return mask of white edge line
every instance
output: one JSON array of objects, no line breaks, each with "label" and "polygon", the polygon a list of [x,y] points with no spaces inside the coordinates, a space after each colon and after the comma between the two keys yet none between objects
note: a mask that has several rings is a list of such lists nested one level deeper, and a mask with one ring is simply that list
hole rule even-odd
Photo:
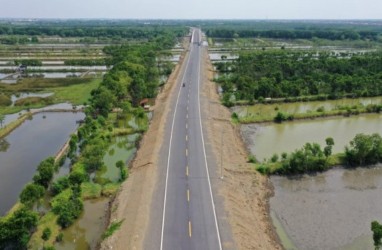
[{"label": "white edge line", "polygon": [[[199,115],[199,119],[201,131],[202,145],[204,155],[205,165],[207,176],[210,194],[213,211],[215,223],[217,234],[219,246],[219,249],[222,250],[221,238],[220,235],[215,208],[214,199],[211,186],[210,175],[209,173],[207,160],[205,147],[205,143],[204,139],[202,122],[201,118],[201,114],[200,95],[200,69],[201,63],[200,65],[200,60],[199,58],[198,64],[198,101]],[[201,50],[199,48],[199,56],[200,58],[200,52]]]},{"label": "white edge line", "polygon": [[[182,87],[181,85],[180,85],[179,89],[173,117],[171,129],[170,140],[169,145],[168,158],[166,170],[165,192],[164,196],[163,209],[162,223],[161,232],[161,237],[160,250],[163,250],[163,240],[164,232],[165,214],[166,210],[167,192],[168,183],[169,167],[170,163],[171,151],[173,132],[176,114],[177,112],[177,108]],[[187,70],[190,60],[191,51],[193,46],[192,47],[192,43],[190,47],[191,47],[189,55],[187,59],[187,63],[185,69],[183,73],[182,82],[181,84],[185,81],[184,80]],[[190,40],[193,40],[193,36],[195,31],[195,29],[192,34],[192,39]]]}]

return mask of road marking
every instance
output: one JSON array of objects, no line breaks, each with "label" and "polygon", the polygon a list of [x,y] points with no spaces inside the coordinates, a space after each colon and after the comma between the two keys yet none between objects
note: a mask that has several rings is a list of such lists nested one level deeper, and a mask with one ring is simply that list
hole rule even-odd
[{"label": "road marking", "polygon": [[[162,225],[161,230],[161,237],[160,250],[163,250],[163,242],[164,232],[166,208],[167,197],[168,181],[169,170],[171,154],[171,150],[173,134],[174,127],[177,108],[179,101],[180,94],[182,89],[181,85],[178,92],[178,94],[175,107],[174,114],[172,122],[170,138],[168,155],[168,159],[167,163],[166,172],[165,191],[164,195],[163,208]],[[193,46],[192,45],[190,51],[187,61],[188,59],[185,69],[183,73],[182,81],[180,82],[184,82],[185,77],[190,60],[190,54],[191,56]]]},{"label": "road marking", "polygon": [[188,123],[186,123],[186,129],[188,129]]},{"label": "road marking", "polygon": [[189,168],[190,167],[186,166],[186,176],[189,176]]},{"label": "road marking", "polygon": [[186,135],[186,141],[188,141],[188,135]]},{"label": "road marking", "polygon": [[216,231],[218,239],[219,249],[220,250],[222,250],[222,247],[220,235],[215,208],[214,199],[211,186],[210,175],[209,173],[207,159],[206,154],[204,137],[203,132],[203,127],[201,119],[201,114],[200,95],[200,66],[201,68],[200,59],[200,51],[199,49],[198,72],[198,93],[197,97],[198,99],[199,119],[200,127],[201,131],[202,145],[204,156],[205,165],[210,194],[212,207],[215,223]]},{"label": "road marking", "polygon": [[190,192],[188,188],[187,193],[187,201],[190,202]]},{"label": "road marking", "polygon": [[189,221],[189,226],[188,224],[189,230],[189,236],[191,239],[192,235],[192,228],[191,221]]},{"label": "road marking", "polygon": [[186,156],[188,156],[188,149],[186,149],[185,154],[186,152]]},{"label": "road marking", "polygon": [[186,110],[187,108],[187,112],[189,110],[189,106],[187,106]]},{"label": "road marking", "polygon": [[186,115],[186,119],[188,119],[188,112]]}]

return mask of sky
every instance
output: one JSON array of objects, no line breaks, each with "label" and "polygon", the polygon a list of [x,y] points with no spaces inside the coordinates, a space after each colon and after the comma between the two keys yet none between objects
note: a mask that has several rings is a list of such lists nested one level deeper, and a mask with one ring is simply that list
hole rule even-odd
[{"label": "sky", "polygon": [[382,19],[382,0],[0,0],[0,18],[104,18],[127,19]]}]

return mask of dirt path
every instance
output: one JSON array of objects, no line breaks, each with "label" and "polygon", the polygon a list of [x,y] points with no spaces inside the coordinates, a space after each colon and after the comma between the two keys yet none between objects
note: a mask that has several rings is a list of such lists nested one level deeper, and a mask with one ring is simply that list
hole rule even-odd
[{"label": "dirt path", "polygon": [[[152,196],[157,178],[157,170],[159,151],[163,142],[165,121],[170,109],[168,99],[173,94],[174,86],[180,73],[185,56],[185,51],[181,56],[180,61],[170,76],[168,81],[162,91],[158,96],[154,107],[153,108],[154,114],[149,129],[145,134],[140,144],[140,147],[131,168],[129,178],[122,185],[111,207],[110,223],[124,220],[120,229],[102,243],[100,249],[127,249],[131,250],[138,249],[143,249],[143,239],[148,225]],[[184,48],[188,48],[188,39],[184,39]]]},{"label": "dirt path", "polygon": [[[209,104],[207,105],[209,116],[208,122],[206,122],[209,140],[216,159],[220,159],[222,154],[223,166],[223,174],[224,178],[220,187],[220,195],[224,197],[224,205],[229,218],[234,240],[238,249],[282,249],[279,243],[270,220],[269,211],[269,198],[272,194],[272,190],[268,178],[261,175],[252,168],[247,162],[247,152],[244,144],[241,138],[238,126],[231,125],[231,113],[227,108],[220,104],[219,95],[217,94],[216,85],[211,81],[213,78],[213,68],[208,56],[207,50],[205,50],[203,57],[205,68],[203,74],[204,80],[203,91],[203,95],[209,99]],[[222,132],[223,134],[223,149],[222,146]]]}]

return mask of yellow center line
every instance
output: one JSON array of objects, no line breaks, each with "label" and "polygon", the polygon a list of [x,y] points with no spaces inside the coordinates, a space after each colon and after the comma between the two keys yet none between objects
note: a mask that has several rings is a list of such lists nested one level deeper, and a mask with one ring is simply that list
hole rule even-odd
[{"label": "yellow center line", "polygon": [[188,135],[186,135],[186,141],[188,141]]},{"label": "yellow center line", "polygon": [[190,202],[190,192],[188,188],[187,193],[187,201]]},{"label": "yellow center line", "polygon": [[186,156],[188,156],[188,149],[186,149]]},{"label": "yellow center line", "polygon": [[192,235],[192,228],[191,221],[189,221],[189,236],[191,239]]},{"label": "yellow center line", "polygon": [[186,170],[186,176],[189,176],[189,167],[187,165]]}]

